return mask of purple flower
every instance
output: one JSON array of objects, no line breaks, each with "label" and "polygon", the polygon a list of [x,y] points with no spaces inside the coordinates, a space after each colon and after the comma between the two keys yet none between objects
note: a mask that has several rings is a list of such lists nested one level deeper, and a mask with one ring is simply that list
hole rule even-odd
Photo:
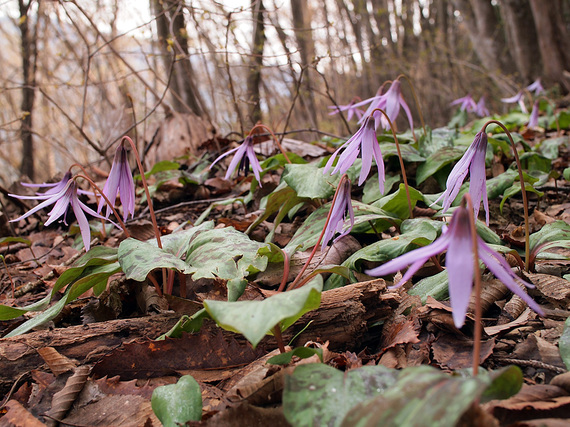
[{"label": "purple flower", "polygon": [[531,112],[528,124],[528,128],[533,128],[537,126],[538,126],[539,108],[539,101],[535,101],[533,105],[533,108]]},{"label": "purple flower", "polygon": [[339,113],[343,111],[347,111],[347,120],[349,121],[356,115],[359,120],[363,115],[363,111],[356,106],[353,100],[350,104],[335,106],[329,106],[328,108],[332,110],[328,115],[334,115]]},{"label": "purple flower", "polygon": [[401,107],[406,113],[411,129],[413,129],[413,120],[410,109],[405,101],[401,92],[401,84],[399,80],[395,80],[391,85],[388,91],[382,95],[378,92],[376,96],[354,105],[359,106],[371,102],[363,117],[359,120],[359,124],[363,122],[364,118],[374,114],[375,120],[375,125],[376,129],[381,125],[386,130],[390,129],[389,123],[383,114],[377,111],[373,113],[374,109],[381,109],[385,111],[391,122],[394,123],[398,116]]},{"label": "purple flower", "polygon": [[211,167],[223,158],[234,152],[236,153],[231,162],[225,176],[226,181],[233,173],[236,167],[238,167],[238,173],[243,169],[245,176],[248,173],[250,164],[254,174],[261,187],[261,182],[260,173],[262,170],[253,148],[253,137],[247,136],[240,146],[225,153],[217,158],[210,166]]},{"label": "purple flower", "polygon": [[526,89],[533,93],[537,96],[545,92],[545,90],[541,83],[540,78],[536,79],[533,83],[526,87]]},{"label": "purple flower", "polygon": [[472,112],[476,109],[477,105],[469,93],[465,96],[457,99],[450,103],[451,107],[452,106],[460,104],[460,110],[463,111]]},{"label": "purple flower", "polygon": [[475,107],[474,111],[478,116],[483,117],[490,116],[490,111],[486,108],[485,104],[485,100],[482,96]]},{"label": "purple flower", "polygon": [[434,202],[434,204],[443,198],[442,211],[446,212],[454,201],[468,173],[470,174],[470,183],[469,192],[473,202],[475,218],[478,216],[480,204],[482,199],[486,215],[486,223],[489,224],[489,211],[486,184],[485,159],[487,144],[487,137],[486,133],[481,131],[477,133],[474,140],[462,157],[449,174],[446,184],[446,189],[442,195]]},{"label": "purple flower", "polygon": [[368,176],[372,165],[372,160],[373,156],[378,168],[379,182],[380,191],[383,195],[385,178],[382,154],[378,142],[374,122],[371,116],[367,116],[362,126],[354,135],[335,151],[326,164],[323,173],[326,173],[331,167],[336,157],[340,151],[344,149],[343,153],[340,156],[337,164],[331,173],[331,175],[339,172],[342,176],[349,169],[360,154],[362,158],[362,166],[358,186],[362,185]]},{"label": "purple flower", "polygon": [[[59,182],[55,183],[41,183],[43,184],[26,183],[22,182],[21,184],[26,187],[38,187],[42,188],[45,187],[49,189],[42,193],[40,192],[36,192],[36,195],[41,195],[46,196],[58,193],[60,191],[65,187],[72,176],[71,171],[67,171]],[[18,198],[24,198],[21,196],[14,196]],[[37,198],[32,196],[31,198]]]},{"label": "purple flower", "polygon": [[37,196],[27,196],[9,195],[21,199],[30,199],[45,200],[23,215],[11,221],[12,222],[19,221],[50,205],[54,205],[52,209],[48,214],[48,219],[45,223],[46,227],[63,216],[62,220],[67,226],[66,217],[66,213],[70,204],[76,217],[81,233],[85,248],[88,252],[90,245],[91,238],[89,223],[86,217],[85,213],[101,219],[106,219],[94,211],[87,206],[78,199],[78,189],[74,179],[69,179],[61,189],[57,193],[51,194],[41,194]]},{"label": "purple flower", "polygon": [[[108,178],[103,188],[103,192],[110,202],[114,203],[117,197],[117,193],[119,193],[121,203],[123,207],[123,220],[126,221],[129,214],[134,217],[135,199],[135,188],[133,179],[127,157],[127,150],[121,142],[116,151],[112,165]],[[105,199],[101,198],[99,202],[97,211],[99,214],[106,203]],[[108,219],[112,210],[110,206],[107,206],[106,215]]]},{"label": "purple flower", "polygon": [[523,91],[519,91],[517,94],[511,97],[507,98],[501,98],[501,101],[505,103],[518,103],[522,112],[524,113],[528,113],[528,111],[524,103],[523,97],[524,93]]},{"label": "purple flower", "polygon": [[[323,236],[321,250],[323,251],[336,232],[341,233],[334,241],[336,241],[350,232],[354,224],[354,213],[351,201],[351,181],[347,178],[345,179],[341,179],[340,185],[335,202],[331,207],[332,212],[331,213],[329,222]],[[350,224],[343,233],[343,228],[348,214],[350,219]]]},{"label": "purple flower", "polygon": [[[458,207],[453,214],[449,227],[441,236],[430,245],[411,251],[376,268],[364,272],[373,276],[384,276],[398,271],[409,265],[411,265],[400,281],[395,287],[401,286],[408,281],[419,268],[431,257],[447,250],[445,262],[449,280],[449,291],[454,323],[459,328],[463,326],[473,285],[474,258],[469,214],[466,207]],[[509,265],[503,257],[488,246],[481,238],[477,236],[479,258],[499,280],[503,282],[512,292],[522,298],[533,310],[542,315],[544,314],[537,303],[519,288],[521,284],[530,287],[535,287],[514,274]]]}]

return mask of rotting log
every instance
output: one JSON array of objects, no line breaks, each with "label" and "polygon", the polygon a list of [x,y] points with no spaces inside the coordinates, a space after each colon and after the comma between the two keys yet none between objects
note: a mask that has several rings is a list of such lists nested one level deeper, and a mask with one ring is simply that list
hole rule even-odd
[{"label": "rotting log", "polygon": [[[93,363],[123,344],[138,339],[153,339],[170,330],[181,316],[175,313],[128,319],[121,319],[57,329],[38,331],[19,336],[0,339],[0,395],[8,391],[14,381],[22,374],[42,367],[44,363],[37,350],[44,347],[50,346],[66,357],[77,360],[80,364]],[[381,278],[367,282],[362,282],[323,292],[320,308],[306,314],[284,333],[284,339],[288,341],[306,327],[296,340],[295,344],[301,345],[310,340],[329,341],[330,350],[350,350],[361,344],[370,324],[386,319],[401,300],[400,293],[387,290],[385,283]],[[274,338],[267,337],[258,345],[269,350],[275,348]],[[204,323],[204,328],[218,328],[213,322]],[[231,332],[223,331],[225,333],[239,339],[243,338]]]}]

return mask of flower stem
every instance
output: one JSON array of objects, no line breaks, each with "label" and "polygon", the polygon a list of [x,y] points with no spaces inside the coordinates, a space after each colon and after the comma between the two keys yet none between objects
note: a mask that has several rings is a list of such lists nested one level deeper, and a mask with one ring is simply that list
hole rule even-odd
[{"label": "flower stem", "polygon": [[405,167],[398,140],[393,124],[386,112],[381,109],[377,108],[373,110],[371,115],[373,116],[375,111],[379,111],[384,115],[388,122],[394,139],[397,151],[401,169],[403,179],[405,188],[408,205],[410,218],[413,218],[413,211],[407,178],[406,172],[405,171]]},{"label": "flower stem", "polygon": [[161,240],[160,231],[158,227],[156,217],[153,206],[145,175],[145,172],[141,163],[137,148],[136,146],[130,137],[124,136],[121,141],[121,145],[125,139],[130,145],[132,149],[135,156],[141,177],[147,200],[147,204],[149,208],[149,211],[153,225],[157,242],[158,247],[162,249],[162,244]]},{"label": "flower stem", "polygon": [[282,354],[286,352],[281,331],[281,328],[279,322],[273,329],[273,333],[278,345],[279,349]]},{"label": "flower stem", "polygon": [[[408,76],[404,74],[400,74],[397,78],[397,80],[401,78],[405,78],[409,85],[411,89],[414,100],[417,108],[421,123],[422,123],[422,127],[424,134],[424,136],[427,136],[427,134],[424,120],[422,112],[416,93],[414,86],[412,82]],[[412,129],[412,132],[415,140],[415,134],[414,129]]]},{"label": "flower stem", "polygon": [[515,159],[517,165],[523,201],[523,207],[525,223],[525,271],[529,272],[530,256],[530,229],[529,220],[528,199],[526,191],[526,187],[522,170],[522,167],[515,143],[508,129],[500,122],[496,120],[490,120],[484,124],[482,130],[484,133],[486,128],[489,124],[493,123],[502,128],[509,138]]},{"label": "flower stem", "polygon": [[290,164],[292,163],[282,146],[278,139],[270,128],[265,125],[261,124],[256,124],[250,131],[249,135],[252,136],[254,130],[258,128],[262,128],[266,130],[270,133],[274,140],[280,151],[283,155],[286,161]]},{"label": "flower stem", "polygon": [[475,302],[475,318],[474,333],[473,356],[473,377],[477,376],[480,360],[482,329],[481,285],[481,275],[479,266],[478,243],[478,237],[476,229],[473,206],[471,198],[469,194],[465,194],[462,199],[462,206],[467,205],[468,209],[469,219],[471,231],[472,245],[474,268],[474,280]]},{"label": "flower stem", "polygon": [[304,273],[308,267],[314,256],[321,242],[330,220],[333,210],[334,205],[343,183],[345,179],[348,179],[348,177],[345,173],[341,178],[338,185],[332,200],[331,205],[326,221],[319,237],[311,253],[308,258],[303,267],[294,280],[288,288],[288,290],[292,290],[296,288],[300,281],[301,277]]}]

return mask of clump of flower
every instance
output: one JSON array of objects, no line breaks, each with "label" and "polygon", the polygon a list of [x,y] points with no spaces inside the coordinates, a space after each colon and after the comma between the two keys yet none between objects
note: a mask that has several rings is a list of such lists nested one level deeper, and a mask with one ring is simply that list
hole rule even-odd
[{"label": "clump of flower", "polygon": [[[135,188],[133,179],[128,161],[127,150],[122,142],[116,150],[110,173],[107,180],[104,185],[103,192],[111,202],[114,202],[119,194],[121,203],[123,207],[123,220],[126,221],[129,214],[133,217],[135,204]],[[106,200],[102,197],[99,202],[97,212],[100,213]],[[107,205],[105,218],[109,218],[112,209]]]},{"label": "clump of flower", "polygon": [[446,184],[446,188],[442,195],[434,202],[434,204],[443,199],[442,208],[443,213],[447,211],[458,194],[463,183],[468,173],[470,174],[470,181],[469,192],[473,201],[475,217],[477,217],[481,201],[483,201],[484,208],[486,212],[486,223],[489,224],[489,211],[486,185],[485,158],[488,140],[485,131],[480,131],[476,135],[472,143],[459,161],[454,167],[448,177]]},{"label": "clump of flower", "polygon": [[362,159],[362,166],[358,186],[362,185],[368,177],[372,164],[373,157],[378,168],[379,182],[380,193],[384,192],[385,173],[384,172],[384,164],[381,151],[378,142],[373,117],[369,115],[365,119],[360,129],[348,140],[335,151],[326,164],[323,173],[326,173],[332,166],[335,159],[340,152],[344,150],[340,156],[337,165],[330,174],[340,173],[341,175],[345,173],[361,154]]},{"label": "clump of flower", "polygon": [[238,171],[243,171],[246,176],[248,175],[250,165],[257,180],[261,187],[261,180],[260,173],[262,169],[254,151],[253,144],[254,141],[252,136],[248,135],[240,146],[225,153],[218,157],[210,166],[210,168],[222,159],[231,154],[236,153],[231,161],[225,176],[225,180],[229,179],[237,167]]},{"label": "clump of flower", "polygon": [[485,100],[482,96],[476,104],[473,98],[469,94],[465,96],[455,100],[450,103],[451,106],[460,105],[460,111],[465,111],[469,113],[473,112],[474,113],[481,117],[490,116],[489,110],[485,107]]},{"label": "clump of flower", "polygon": [[[342,233],[334,240],[335,242],[342,237],[347,235],[351,231],[354,224],[354,213],[351,200],[351,182],[345,175],[340,181],[338,191],[331,207],[331,211],[329,221],[323,235],[321,251],[325,249],[325,248],[336,233]],[[348,216],[350,220],[350,225],[343,231],[344,225]]]},{"label": "clump of flower", "polygon": [[370,104],[364,115],[359,121],[359,123],[363,123],[366,117],[374,114],[376,130],[381,126],[386,130],[390,130],[390,125],[387,119],[380,112],[375,110],[380,109],[385,111],[391,122],[395,122],[402,108],[405,112],[411,129],[413,129],[413,120],[411,112],[401,92],[401,84],[399,80],[394,80],[385,95],[381,93],[383,87],[381,87],[375,96],[355,105],[359,106],[364,105],[370,103]]},{"label": "clump of flower", "polygon": [[505,103],[518,103],[520,108],[523,113],[528,113],[528,111],[524,103],[523,97],[525,92],[521,91],[520,90],[517,94],[511,97],[505,98],[501,98],[501,101]]},{"label": "clump of flower", "polygon": [[[423,265],[429,258],[446,251],[445,265],[448,273],[449,281],[449,291],[454,323],[459,328],[463,326],[473,286],[474,262],[471,228],[468,209],[461,205],[454,212],[448,229],[442,232],[442,235],[431,244],[407,253],[365,273],[374,276],[384,276],[398,271],[410,266],[402,278],[394,287],[400,287],[409,280]],[[542,315],[543,313],[540,307],[529,295],[522,291],[520,285],[534,287],[533,285],[519,278],[511,269],[509,265],[501,255],[489,247],[478,235],[477,242],[479,259],[485,264],[494,275],[506,285],[509,290],[523,299],[533,310]]]},{"label": "clump of flower", "polygon": [[350,121],[354,117],[361,119],[364,113],[361,109],[356,106],[356,100],[352,100],[349,104],[344,105],[332,106],[327,107],[332,110],[328,115],[334,115],[346,111],[347,113],[347,120]]}]

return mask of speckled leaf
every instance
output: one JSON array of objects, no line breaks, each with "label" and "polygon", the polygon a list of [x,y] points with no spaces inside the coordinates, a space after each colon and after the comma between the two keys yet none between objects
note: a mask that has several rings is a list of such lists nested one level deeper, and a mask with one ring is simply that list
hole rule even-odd
[{"label": "speckled leaf", "polygon": [[255,347],[266,334],[272,334],[271,330],[280,322],[282,331],[286,329],[304,314],[319,307],[321,298],[322,280],[321,276],[318,276],[300,289],[275,294],[262,301],[245,301],[231,302],[208,300],[204,301],[204,306],[211,318],[215,320],[218,325],[225,329],[239,333],[245,336],[251,344]]},{"label": "speckled leaf", "polygon": [[466,149],[461,148],[450,147],[443,147],[428,157],[425,162],[418,165],[416,176],[416,183],[419,184],[446,165],[451,163],[461,158]]},{"label": "speckled leaf", "polygon": [[184,425],[189,421],[200,421],[202,414],[202,397],[200,387],[196,380],[191,375],[185,375],[180,378],[176,384],[161,386],[157,387],[153,392],[151,400],[151,405],[154,412],[164,427],[175,427],[180,425]]},{"label": "speckled leaf", "polygon": [[227,228],[207,230],[195,235],[188,247],[186,261],[194,270],[193,279],[218,277],[227,280],[244,278],[250,274],[265,270],[268,261],[266,256],[258,255],[258,250],[268,245],[250,239],[247,235],[236,230],[232,226]]},{"label": "speckled leaf", "polygon": [[395,383],[399,372],[382,366],[366,366],[359,369],[343,372],[323,364],[308,364],[297,367],[292,375],[286,376],[283,397],[283,411],[288,422],[297,427],[310,426],[339,426],[350,409],[359,403],[379,395]]},{"label": "speckled leaf", "polygon": [[184,273],[189,274],[196,270],[179,258],[164,250],[163,250],[152,244],[129,238],[121,242],[118,253],[119,262],[127,278],[143,282],[151,271],[158,268],[164,268],[173,269]]},{"label": "speckled leaf", "polygon": [[565,322],[563,332],[559,340],[559,349],[561,357],[568,370],[570,370],[570,316]]},{"label": "speckled leaf", "polygon": [[307,198],[329,198],[334,194],[337,185],[340,178],[338,174],[330,175],[330,171],[327,173],[323,173],[323,169],[318,167],[314,164],[287,164],[282,176],[282,180],[288,184],[297,194],[298,197]]}]

